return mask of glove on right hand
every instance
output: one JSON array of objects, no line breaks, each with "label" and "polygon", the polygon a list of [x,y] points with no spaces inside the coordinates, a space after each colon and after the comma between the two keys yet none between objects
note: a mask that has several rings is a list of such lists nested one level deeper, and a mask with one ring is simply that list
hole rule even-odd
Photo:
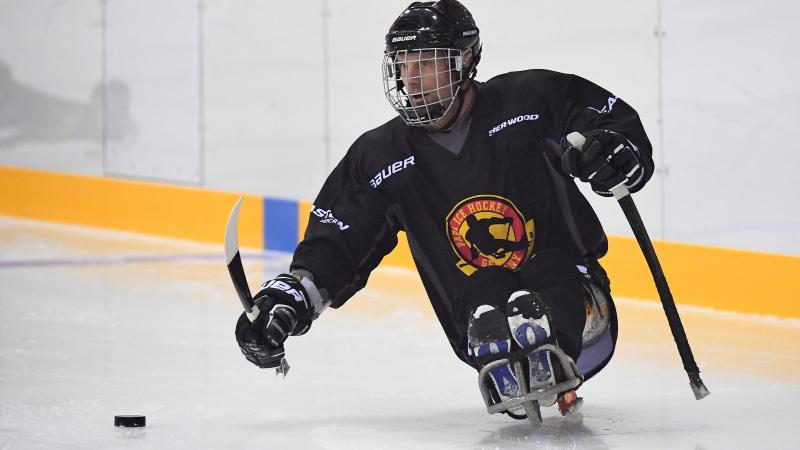
[{"label": "glove on right hand", "polygon": [[254,297],[254,303],[259,309],[259,315],[252,323],[244,312],[236,323],[235,335],[241,351],[249,361],[261,368],[279,367],[285,354],[283,343],[288,336],[304,334],[310,327],[314,311],[308,298],[308,294],[298,279],[288,274],[282,274],[263,284],[261,289]]},{"label": "glove on right hand", "polygon": [[247,360],[261,368],[275,368],[281,366],[281,361],[285,355],[284,347],[282,343],[276,344],[267,340],[262,331],[264,330],[264,321],[261,315],[255,322],[251,322],[245,313],[242,313],[237,322],[235,332],[236,338],[241,351]]}]

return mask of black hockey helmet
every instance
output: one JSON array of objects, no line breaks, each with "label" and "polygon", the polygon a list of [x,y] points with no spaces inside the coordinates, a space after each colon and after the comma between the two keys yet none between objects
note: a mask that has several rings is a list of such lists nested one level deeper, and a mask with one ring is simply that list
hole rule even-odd
[{"label": "black hockey helmet", "polygon": [[[384,63],[384,85],[387,98],[392,106],[409,125],[428,126],[441,119],[453,104],[464,81],[475,76],[481,52],[481,43],[478,29],[471,14],[462,4],[455,0],[442,0],[434,2],[415,2],[408,6],[392,24],[385,38],[386,45]],[[397,62],[398,58],[402,61],[419,61],[437,59],[447,59],[449,71],[452,73],[447,86],[437,85],[437,100],[420,105],[412,102],[410,96],[418,93],[409,93],[401,77]],[[462,64],[465,50],[470,50],[472,55],[467,64]],[[450,94],[443,97],[440,92],[443,87],[451,90]],[[422,55],[426,51],[424,60]]]},{"label": "black hockey helmet", "polygon": [[386,52],[424,48],[432,48],[471,49],[473,54],[473,61],[466,73],[474,77],[475,68],[480,58],[481,46],[479,31],[471,14],[462,4],[455,0],[442,0],[434,2],[414,2],[405,10],[399,16],[391,26],[386,36]]}]

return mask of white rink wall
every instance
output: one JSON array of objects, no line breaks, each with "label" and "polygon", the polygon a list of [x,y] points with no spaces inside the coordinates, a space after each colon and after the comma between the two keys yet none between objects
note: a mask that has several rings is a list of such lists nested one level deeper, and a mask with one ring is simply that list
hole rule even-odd
[{"label": "white rink wall", "polygon": [[[385,31],[407,2],[369,2],[346,0],[299,2],[152,0],[1,0],[0,5],[0,164],[84,174],[156,180],[293,199],[312,199],[327,174],[359,134],[394,117],[383,95],[379,67]],[[800,61],[794,56],[800,33],[794,23],[800,8],[788,0],[724,2],[626,1],[549,3],[520,1],[484,2],[465,1],[480,29],[485,48],[477,79],[483,80],[507,71],[538,67],[581,74],[624,98],[639,111],[655,148],[657,173],[636,201],[654,238],[746,249],[800,255],[800,214],[790,185],[800,165],[797,140],[787,135],[800,120]],[[629,234],[629,229],[613,201],[590,196],[610,234]]]}]

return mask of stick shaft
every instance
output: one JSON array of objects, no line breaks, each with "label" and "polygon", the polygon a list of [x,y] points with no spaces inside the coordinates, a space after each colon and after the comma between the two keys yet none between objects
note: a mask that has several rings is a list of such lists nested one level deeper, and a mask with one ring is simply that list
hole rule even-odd
[{"label": "stick shaft", "polygon": [[699,380],[699,369],[695,361],[678,312],[665,276],[641,217],[631,196],[627,195],[617,199],[631,227],[652,274],[667,320],[685,369],[691,381]]},{"label": "stick shaft", "polygon": [[[687,338],[665,276],[641,217],[626,185],[624,180],[609,189],[620,205],[633,232],[650,269],[666,316],[681,359],[690,381],[690,386],[697,401],[710,394],[699,376],[699,369],[695,361]],[[572,132],[566,138],[575,149],[581,151],[586,141],[585,137],[579,132]]]}]

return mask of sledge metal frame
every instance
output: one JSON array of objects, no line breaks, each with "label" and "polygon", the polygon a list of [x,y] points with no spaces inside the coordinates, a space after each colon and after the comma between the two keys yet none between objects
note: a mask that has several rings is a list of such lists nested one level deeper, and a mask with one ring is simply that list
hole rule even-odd
[{"label": "sledge metal frame", "polygon": [[[578,370],[575,362],[559,348],[551,344],[543,344],[527,353],[526,358],[535,352],[544,351],[549,352],[551,356],[555,355],[561,367],[566,379],[560,383],[531,391],[529,389],[527,376],[522,360],[518,359],[512,362],[509,358],[505,358],[493,361],[485,365],[479,372],[478,381],[480,390],[487,407],[487,413],[492,414],[499,413],[518,406],[522,405],[531,424],[537,426],[541,424],[542,420],[539,400],[574,389],[581,385],[583,381],[583,377]],[[490,378],[490,371],[505,364],[511,364],[523,395],[503,401],[497,401],[492,397],[493,385]],[[551,357],[551,366],[554,362]]]}]

